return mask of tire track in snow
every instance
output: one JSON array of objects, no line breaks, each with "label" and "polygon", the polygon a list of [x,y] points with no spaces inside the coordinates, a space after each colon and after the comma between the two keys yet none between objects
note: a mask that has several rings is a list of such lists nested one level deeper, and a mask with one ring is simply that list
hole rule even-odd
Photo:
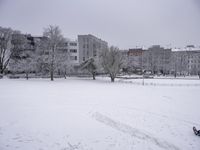
[{"label": "tire track in snow", "polygon": [[159,147],[164,149],[173,150],[179,150],[179,148],[172,144],[167,142],[167,141],[162,140],[152,136],[140,131],[140,130],[134,128],[130,126],[120,122],[114,120],[108,117],[97,112],[92,115],[93,119],[94,118],[98,121],[115,129],[122,132],[130,135],[137,138],[142,140],[146,140],[151,142],[158,146]]}]

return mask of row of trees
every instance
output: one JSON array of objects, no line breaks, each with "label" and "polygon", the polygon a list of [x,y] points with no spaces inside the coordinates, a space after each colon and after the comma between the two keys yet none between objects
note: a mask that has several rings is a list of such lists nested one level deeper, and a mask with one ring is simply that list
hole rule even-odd
[{"label": "row of trees", "polygon": [[[54,79],[55,73],[62,74],[66,77],[67,72],[69,71],[71,67],[70,60],[70,56],[69,52],[63,52],[60,48],[64,46],[66,41],[61,32],[58,26],[50,26],[44,29],[43,36],[38,41],[34,41],[34,43],[30,43],[27,37],[22,34],[18,31],[13,31],[12,29],[0,27],[0,73],[5,74],[7,69],[13,72],[25,72],[28,80],[29,72],[40,73],[48,73],[52,82]],[[109,74],[112,82],[114,82],[115,77],[122,67],[123,63],[123,59],[121,54],[118,48],[112,46],[112,47],[102,50],[100,54],[99,58],[91,58],[82,63],[78,68],[81,70],[86,70],[92,75],[94,80],[97,72],[103,72]]]},{"label": "row of trees", "polygon": [[85,69],[86,70],[92,75],[94,81],[95,79],[96,72],[102,72],[101,69],[103,69],[105,73],[109,74],[110,79],[111,77],[111,82],[114,82],[117,75],[120,71],[125,63],[124,62],[123,55],[122,55],[117,47],[111,46],[110,48],[106,49],[103,50],[100,54],[100,59],[96,60],[98,59],[91,58],[87,60],[80,65],[81,69]]},{"label": "row of trees", "polygon": [[60,70],[66,70],[67,67],[69,67],[69,52],[62,53],[64,52],[58,50],[58,48],[63,46],[66,40],[64,39],[58,26],[50,26],[44,29],[43,37],[40,37],[38,41],[34,41],[34,43],[29,43],[33,41],[28,40],[27,35],[22,34],[18,31],[14,31],[9,28],[4,28],[0,27],[0,74],[4,74],[9,71],[18,73],[19,72],[25,72],[28,80],[28,74],[31,72],[39,73],[43,73],[50,72],[50,76],[52,81],[54,78],[54,72]]}]

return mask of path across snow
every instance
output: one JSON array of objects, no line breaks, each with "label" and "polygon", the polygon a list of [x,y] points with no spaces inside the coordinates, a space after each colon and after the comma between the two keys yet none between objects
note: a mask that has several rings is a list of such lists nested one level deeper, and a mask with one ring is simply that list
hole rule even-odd
[{"label": "path across snow", "polygon": [[178,148],[172,144],[171,144],[166,141],[164,141],[160,139],[153,137],[153,136],[143,132],[143,131],[137,129],[125,124],[114,120],[106,116],[99,113],[94,113],[93,116],[96,120],[109,126],[126,134],[128,134],[141,140],[146,140],[151,142],[151,143],[156,145],[161,148],[166,149],[175,150],[179,150],[179,148]]}]

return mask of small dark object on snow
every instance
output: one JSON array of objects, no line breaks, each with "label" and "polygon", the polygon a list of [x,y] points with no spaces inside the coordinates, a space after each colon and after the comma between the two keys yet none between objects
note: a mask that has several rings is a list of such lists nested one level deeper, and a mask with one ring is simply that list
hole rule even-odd
[{"label": "small dark object on snow", "polygon": [[193,130],[195,134],[196,135],[200,136],[200,130],[198,130],[194,127],[193,126]]}]

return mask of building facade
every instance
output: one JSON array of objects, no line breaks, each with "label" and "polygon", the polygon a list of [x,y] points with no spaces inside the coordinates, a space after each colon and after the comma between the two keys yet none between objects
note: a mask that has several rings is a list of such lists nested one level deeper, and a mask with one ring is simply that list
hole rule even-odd
[{"label": "building facade", "polygon": [[196,75],[200,73],[200,48],[196,48],[192,46],[187,46],[186,48],[180,49],[173,49],[172,52],[172,59],[171,64],[172,68],[172,72],[176,72],[179,75]]},{"label": "building facade", "polygon": [[128,65],[130,66],[134,69],[142,69],[143,65],[143,55],[145,54],[143,54],[145,50],[144,50],[141,48],[136,48],[134,49],[129,49],[127,53],[128,59]]},{"label": "building facade", "polygon": [[195,75],[200,74],[200,51],[187,51],[188,57],[188,71],[189,75]]},{"label": "building facade", "polygon": [[69,55],[68,60],[69,58],[69,63],[72,65],[78,65],[79,63],[79,52],[78,45],[78,41],[67,40],[64,44],[63,46],[59,47],[59,49],[61,52]]},{"label": "building facade", "polygon": [[170,71],[171,51],[172,53],[171,49],[166,49],[162,47],[159,45],[155,45],[151,47],[146,51],[145,50],[146,55],[143,57],[144,67],[149,70],[150,70],[154,73],[159,73],[168,74]]},{"label": "building facade", "polygon": [[98,58],[100,54],[103,49],[107,49],[108,45],[107,42],[104,41],[90,34],[86,35],[78,35],[78,43],[79,47],[78,45],[79,51],[79,63],[81,63],[90,58],[96,58],[94,57]]}]

